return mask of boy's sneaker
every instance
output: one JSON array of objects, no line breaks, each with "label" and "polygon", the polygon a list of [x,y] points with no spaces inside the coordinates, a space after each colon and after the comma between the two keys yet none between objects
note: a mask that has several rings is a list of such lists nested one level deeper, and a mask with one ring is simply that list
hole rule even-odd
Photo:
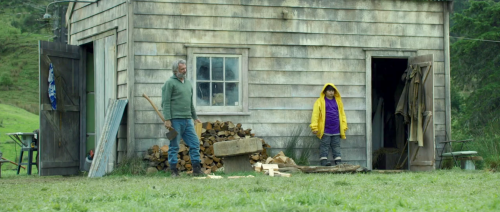
[{"label": "boy's sneaker", "polygon": [[331,166],[331,164],[327,159],[324,159],[320,160],[321,167],[322,166]]},{"label": "boy's sneaker", "polygon": [[336,165],[340,165],[341,163],[341,158],[340,157],[336,157],[334,161],[335,166]]}]

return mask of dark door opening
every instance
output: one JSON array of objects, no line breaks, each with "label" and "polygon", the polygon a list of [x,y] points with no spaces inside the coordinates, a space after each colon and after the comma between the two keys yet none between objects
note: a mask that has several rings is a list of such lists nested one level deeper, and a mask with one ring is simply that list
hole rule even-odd
[{"label": "dark door opening", "polygon": [[372,58],[372,92],[371,96],[372,102],[372,165],[373,169],[382,169],[386,170],[399,169],[407,169],[407,161],[404,161],[407,154],[407,149],[405,149],[406,128],[402,117],[395,114],[396,107],[404,87],[404,82],[401,78],[407,67],[408,63],[408,58]]}]

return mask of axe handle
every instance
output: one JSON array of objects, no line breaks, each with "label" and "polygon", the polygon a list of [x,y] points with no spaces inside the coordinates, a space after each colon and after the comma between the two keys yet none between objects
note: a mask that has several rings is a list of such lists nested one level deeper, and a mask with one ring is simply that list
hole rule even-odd
[{"label": "axe handle", "polygon": [[147,99],[155,110],[156,112],[163,122],[164,124],[165,120],[163,116],[159,111],[157,108],[147,95],[143,93],[143,95],[142,96]]}]

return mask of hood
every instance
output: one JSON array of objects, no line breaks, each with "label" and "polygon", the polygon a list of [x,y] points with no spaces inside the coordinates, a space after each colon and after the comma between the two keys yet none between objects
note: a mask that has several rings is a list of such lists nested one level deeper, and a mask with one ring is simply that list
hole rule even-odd
[{"label": "hood", "polygon": [[321,91],[320,97],[322,98],[326,97],[325,96],[324,92],[327,86],[329,85],[333,87],[335,91],[335,95],[334,93],[335,98],[340,98],[341,96],[338,90],[334,84],[332,83],[326,83]]}]

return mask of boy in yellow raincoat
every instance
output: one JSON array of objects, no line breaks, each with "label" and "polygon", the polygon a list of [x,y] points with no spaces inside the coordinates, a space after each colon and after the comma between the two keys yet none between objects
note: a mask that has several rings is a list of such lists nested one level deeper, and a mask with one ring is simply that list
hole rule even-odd
[{"label": "boy in yellow raincoat", "polygon": [[331,147],[335,165],[339,164],[341,162],[340,139],[346,139],[345,133],[348,128],[341,96],[334,84],[330,83],[325,84],[319,97],[314,104],[310,127],[313,133],[321,140],[320,147],[320,162],[322,166],[330,166],[331,164],[328,160],[328,155]]}]

